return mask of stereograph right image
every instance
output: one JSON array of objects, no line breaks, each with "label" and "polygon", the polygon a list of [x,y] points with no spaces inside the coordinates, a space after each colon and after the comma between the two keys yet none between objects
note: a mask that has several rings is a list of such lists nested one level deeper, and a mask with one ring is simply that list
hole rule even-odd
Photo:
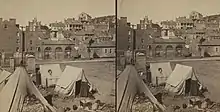
[{"label": "stereograph right image", "polygon": [[116,108],[117,112],[190,112],[220,112],[220,108],[219,103],[220,99],[219,95],[220,91],[218,86],[220,78],[219,72],[220,40],[220,17],[218,5],[220,1],[216,0],[211,0],[207,1],[203,0],[168,0],[164,1],[148,0],[139,0],[135,1],[129,0],[118,0],[117,4],[117,25],[117,75],[116,79],[117,83],[116,89],[117,87]]}]

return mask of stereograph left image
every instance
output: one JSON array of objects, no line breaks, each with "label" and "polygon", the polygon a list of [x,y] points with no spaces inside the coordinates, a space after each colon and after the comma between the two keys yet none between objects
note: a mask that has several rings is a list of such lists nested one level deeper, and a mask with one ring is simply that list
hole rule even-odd
[{"label": "stereograph left image", "polygon": [[0,63],[1,67],[0,72],[0,112],[85,112],[115,112],[115,107],[115,51],[115,37],[115,4],[114,0],[33,0],[0,0]]}]

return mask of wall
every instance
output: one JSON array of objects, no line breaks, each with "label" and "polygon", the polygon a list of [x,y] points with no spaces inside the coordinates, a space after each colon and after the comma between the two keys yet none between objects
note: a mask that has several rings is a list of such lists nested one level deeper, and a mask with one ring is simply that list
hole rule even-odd
[{"label": "wall", "polygon": [[0,21],[0,52],[4,51],[5,53],[6,51],[6,55],[9,54],[11,54],[16,51],[16,47],[20,46],[19,45],[19,43],[17,43],[17,38],[19,41],[20,37],[19,38],[20,34],[20,31],[18,27],[16,25],[16,21],[15,19],[11,19],[8,21],[9,20],[4,20]]},{"label": "wall", "polygon": [[220,46],[201,46],[202,51],[202,55],[205,51],[206,52],[210,55],[213,56],[220,56]]},{"label": "wall", "polygon": [[100,58],[106,58],[115,57],[115,48],[111,48],[113,47],[109,48],[91,48],[92,52],[97,54]]},{"label": "wall", "polygon": [[[65,57],[66,53],[65,55],[65,48],[69,46],[70,46],[72,50],[71,51],[71,55],[69,59],[74,59],[73,58],[78,56],[78,54],[74,47],[76,46],[74,45],[62,45],[56,44],[58,45],[41,45],[36,47],[40,47],[41,51],[40,49],[40,52],[36,51],[36,58],[39,59],[45,59],[46,57],[44,55],[45,52],[44,51],[46,47],[50,47],[52,48],[50,58],[51,56],[51,60],[63,60],[67,59],[68,61],[68,58]],[[56,52],[55,51],[55,50],[57,47],[61,47],[62,48],[62,52]],[[57,57],[56,54],[56,53],[57,53]]]}]

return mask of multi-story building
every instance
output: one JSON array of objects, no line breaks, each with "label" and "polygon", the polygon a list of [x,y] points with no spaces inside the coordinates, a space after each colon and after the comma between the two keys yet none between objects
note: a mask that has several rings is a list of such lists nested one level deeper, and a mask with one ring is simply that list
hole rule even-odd
[{"label": "multi-story building", "polygon": [[78,19],[80,22],[85,23],[89,23],[92,19],[92,17],[88,14],[84,12],[83,12],[79,14]]},{"label": "multi-story building", "polygon": [[77,20],[74,19],[76,18],[68,18],[64,20],[65,28],[65,30],[75,31],[79,31],[83,30],[83,23],[81,21]]},{"label": "multi-story building", "polygon": [[34,18],[33,20],[28,22],[28,28],[27,26],[26,30],[31,31],[36,31],[41,29],[41,22],[36,19],[38,18]]},{"label": "multi-story building", "polygon": [[17,25],[16,23],[16,19],[12,19],[12,18],[8,20],[3,20],[1,17],[0,20],[0,54],[6,54],[4,55],[5,59],[7,57],[13,56],[13,53],[17,51],[15,50],[19,50],[20,45],[21,33],[19,27],[18,23]]},{"label": "multi-story building", "polygon": [[65,24],[62,22],[57,22],[53,23],[50,23],[49,25],[49,29],[52,31],[65,30]]},{"label": "multi-story building", "polygon": [[122,54],[120,55],[124,54],[124,51],[126,51],[130,48],[131,48],[129,45],[130,40],[131,42],[132,33],[131,35],[132,31],[132,27],[131,29],[129,22],[127,21],[127,17],[121,17],[118,22],[118,26],[117,31],[118,29],[117,34],[117,50],[118,54]]},{"label": "multi-story building", "polygon": [[192,11],[189,16],[190,19],[195,20],[199,20],[203,18],[203,15],[201,13],[194,11]]},{"label": "multi-story building", "polygon": [[75,48],[75,44],[74,41],[67,39],[63,40],[56,41],[52,40],[39,40],[39,42],[35,45],[37,46],[36,49],[37,49],[35,53],[36,53],[36,58],[40,60],[69,60],[73,59],[78,56],[77,51]]},{"label": "multi-story building", "polygon": [[192,29],[194,27],[194,23],[192,19],[185,17],[180,17],[176,18],[177,27],[176,25],[177,29],[186,29],[184,30]]},{"label": "multi-story building", "polygon": [[152,42],[148,44],[146,48],[147,53],[147,57],[155,57],[153,58],[157,57],[170,58],[179,57],[183,57],[186,50],[185,47],[185,41],[183,39],[179,38],[166,39],[160,38],[154,38],[150,41]]},{"label": "multi-story building", "polygon": [[166,20],[168,21],[162,21],[161,24],[162,29],[176,29],[176,25],[177,25],[175,21],[171,20],[170,21]]}]

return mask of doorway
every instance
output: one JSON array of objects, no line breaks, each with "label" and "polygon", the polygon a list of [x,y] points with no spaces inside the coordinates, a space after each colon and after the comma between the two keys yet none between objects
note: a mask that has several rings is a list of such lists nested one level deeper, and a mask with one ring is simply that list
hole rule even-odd
[{"label": "doorway", "polygon": [[82,80],[78,80],[80,81],[76,81],[75,93],[75,97],[79,96],[81,88],[81,84]]}]

